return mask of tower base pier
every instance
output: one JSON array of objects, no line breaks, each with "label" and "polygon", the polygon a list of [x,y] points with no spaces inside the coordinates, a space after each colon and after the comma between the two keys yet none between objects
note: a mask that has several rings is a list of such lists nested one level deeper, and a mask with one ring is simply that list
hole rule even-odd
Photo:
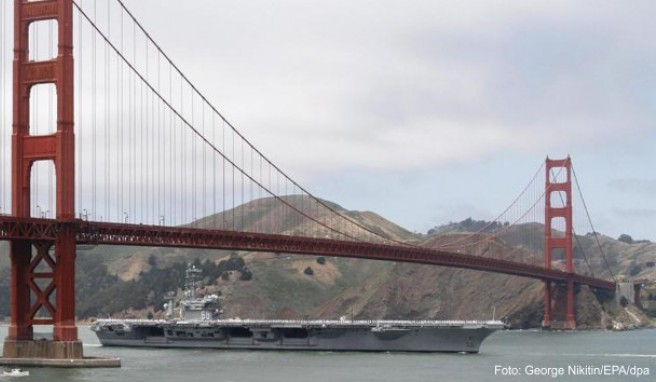
[{"label": "tower base pier", "polygon": [[13,340],[5,339],[3,350],[3,355],[0,359],[0,365],[9,366],[15,366],[81,368],[100,368],[121,367],[121,362],[119,358],[109,357],[84,357],[82,343],[78,341],[25,340]]}]

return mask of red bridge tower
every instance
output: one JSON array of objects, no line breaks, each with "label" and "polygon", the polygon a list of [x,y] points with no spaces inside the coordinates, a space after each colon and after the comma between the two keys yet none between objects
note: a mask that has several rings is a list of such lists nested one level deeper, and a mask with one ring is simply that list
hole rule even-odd
[{"label": "red bridge tower", "polygon": [[[4,346],[4,358],[82,358],[82,349],[74,319],[76,238],[73,220],[75,215],[74,174],[74,88],[72,0],[51,0],[37,1],[15,0],[13,82],[12,191],[12,215],[18,218],[30,218],[31,168],[36,161],[53,161],[55,170],[56,182],[56,217],[58,225],[58,233],[55,241],[11,240],[11,322]],[[33,87],[41,84],[55,84],[57,97],[57,124],[55,133],[48,135],[30,135],[30,98]],[[58,30],[58,56],[48,61],[30,61],[28,44],[30,24],[45,20],[56,20]],[[54,325],[53,341],[33,341],[33,325]]]},{"label": "red bridge tower", "polygon": [[[565,271],[569,276],[565,286],[565,324],[568,329],[576,329],[574,302],[575,293],[573,259],[572,191],[571,174],[571,159],[568,157],[562,160],[556,160],[546,159],[545,227],[545,268],[551,269],[554,252],[559,251],[564,252]],[[543,326],[550,327],[553,321],[553,311],[552,307],[554,290],[550,281],[545,281],[545,302]],[[560,234],[556,235],[553,226],[554,219],[564,219],[564,236]],[[551,177],[554,169],[556,169],[555,174],[565,171],[565,181],[561,182]],[[551,204],[555,202],[557,207]]]}]

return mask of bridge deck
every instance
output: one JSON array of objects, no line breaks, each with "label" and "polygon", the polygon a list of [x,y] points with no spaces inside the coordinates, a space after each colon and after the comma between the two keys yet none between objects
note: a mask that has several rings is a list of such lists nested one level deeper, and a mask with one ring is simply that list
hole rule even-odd
[{"label": "bridge deck", "polygon": [[76,220],[64,222],[51,219],[22,219],[5,216],[0,216],[0,240],[53,240],[64,225],[73,225],[77,233],[77,243],[82,244],[116,245],[238,250],[342,257],[415,263],[468,269],[512,275],[562,283],[572,280],[577,284],[590,286],[595,288],[615,290],[614,282],[574,273],[570,274],[559,270],[549,269],[534,265],[432,249],[409,245],[391,245],[317,238],[298,237],[276,234],[254,233],[174,227],[154,226],[91,222]]}]

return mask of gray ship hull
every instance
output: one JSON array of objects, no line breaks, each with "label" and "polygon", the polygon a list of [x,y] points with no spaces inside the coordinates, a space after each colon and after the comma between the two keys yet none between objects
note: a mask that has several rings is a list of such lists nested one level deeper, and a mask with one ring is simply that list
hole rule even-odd
[{"label": "gray ship hull", "polygon": [[478,353],[482,341],[496,330],[504,328],[504,324],[498,321],[340,321],[236,320],[189,321],[127,320],[103,320],[95,323],[92,327],[102,345],[136,347],[238,349],[342,351],[388,351],[411,352],[455,352]]}]

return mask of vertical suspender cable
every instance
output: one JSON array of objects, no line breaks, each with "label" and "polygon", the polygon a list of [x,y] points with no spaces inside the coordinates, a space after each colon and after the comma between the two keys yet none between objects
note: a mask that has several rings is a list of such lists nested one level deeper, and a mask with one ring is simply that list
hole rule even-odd
[{"label": "vertical suspender cable", "polygon": [[[240,205],[244,206],[245,202],[244,185],[245,184],[244,171],[241,171],[241,196]],[[244,145],[244,142],[245,141],[241,140],[242,143],[241,148],[241,169],[244,170],[245,168]],[[245,229],[244,224],[244,212],[242,207],[241,218],[241,222],[239,228],[241,230]]]},{"label": "vertical suspender cable", "polygon": [[8,183],[5,178],[5,168],[6,164],[5,159],[5,154],[10,151],[5,146],[5,131],[9,129],[6,125],[7,118],[5,104],[6,100],[4,95],[7,90],[5,74],[5,48],[7,23],[6,22],[6,1],[2,1],[0,12],[0,215],[5,213],[6,206],[5,203],[5,188],[7,187]]},{"label": "vertical suspender cable", "polygon": [[[140,142],[139,146],[140,150],[140,159],[137,166],[138,169],[139,199],[140,212],[139,221],[144,222],[146,203],[144,195],[144,190],[146,181],[145,168],[146,165],[145,160],[145,155],[147,151],[145,140],[145,135],[147,128],[147,121],[145,118],[147,110],[145,110],[147,102],[147,96],[144,96],[146,90],[142,82],[140,82],[140,118],[141,122],[138,128],[140,131]],[[146,45],[145,54],[146,69],[147,68],[148,56],[147,46]]]},{"label": "vertical suspender cable", "polygon": [[[217,173],[217,162],[218,160],[217,155],[214,151],[211,159],[212,167],[212,191],[211,189],[213,203],[212,212],[213,217],[213,221],[212,228],[216,229],[217,227],[216,221],[217,213]],[[217,130],[215,117],[216,115],[212,112],[212,140],[215,145],[217,145],[216,140],[216,130]]]},{"label": "vertical suspender cable", "polygon": [[[180,200],[180,216],[183,222],[188,219],[185,217],[184,212],[188,210],[185,208],[184,187],[186,179],[185,166],[186,163],[185,158],[186,141],[185,139],[184,130],[181,125],[180,132],[180,141],[179,143],[181,147],[180,152],[181,165],[180,168],[180,180],[179,184],[180,190],[179,194]],[[184,115],[184,95],[183,82],[181,77],[180,80],[180,110],[182,115]]]},{"label": "vertical suspender cable", "polygon": [[[123,120],[124,112],[123,107],[124,101],[122,97],[123,84],[122,81],[122,63],[117,56],[116,61],[116,105],[115,121],[114,124],[116,146],[115,147],[117,157],[114,164],[115,168],[114,188],[115,196],[114,210],[116,214],[116,222],[122,221],[123,202],[121,185],[122,183],[123,144],[122,139]],[[123,41],[123,25],[122,12],[119,16],[118,27],[119,31],[118,36],[119,41],[118,45],[122,53],[124,52]]]},{"label": "vertical suspender cable", "polygon": [[[161,203],[159,182],[161,178],[160,168],[161,168],[159,157],[161,150],[161,145],[162,131],[160,116],[160,102],[153,96],[152,114],[153,112],[153,183],[152,196],[154,224],[161,224]],[[161,76],[160,69],[159,54],[155,51],[156,57],[155,65],[156,73],[156,86],[157,92],[161,94]]]},{"label": "vertical suspender cable", "polygon": [[[54,202],[53,185],[54,166],[48,166],[47,169],[47,205],[49,210],[56,216],[55,206]],[[48,129],[52,129],[53,126],[55,126],[57,117],[53,118],[54,104],[54,88],[51,86],[48,87],[48,116],[47,120],[48,125]],[[50,58],[55,56],[53,47],[54,39],[54,22],[49,22],[48,25],[49,28],[48,33],[48,57]]]},{"label": "vertical suspender cable", "polygon": [[[104,120],[105,136],[105,156],[105,193],[104,197],[105,201],[105,216],[107,221],[111,221],[111,215],[109,207],[110,199],[110,160],[109,156],[110,148],[110,111],[111,88],[110,81],[110,61],[109,48],[108,44],[105,44],[105,86],[106,88],[104,96],[105,100]],[[111,13],[109,7],[109,0],[108,0],[107,19],[107,29],[108,37],[111,38]]]},{"label": "vertical suspender cable", "polygon": [[[131,145],[132,156],[130,161],[130,165],[132,176],[132,201],[131,214],[133,217],[130,222],[137,223],[139,220],[139,178],[139,158],[138,149],[140,146],[140,127],[142,127],[142,118],[141,111],[142,95],[140,85],[136,73],[133,72],[132,76],[133,98],[132,108],[133,122],[131,129],[132,136]],[[133,25],[133,53],[134,65],[136,66],[138,62],[137,49],[138,40],[136,34],[136,26]]]},{"label": "vertical suspender cable", "polygon": [[[76,83],[78,87],[76,93],[75,92],[77,98],[76,119],[78,126],[84,126],[82,118],[83,103],[82,86],[84,81],[83,74],[83,55],[80,53],[83,52],[83,37],[82,16],[80,12],[78,12],[77,30],[78,32],[78,43],[77,45],[78,51],[76,63],[77,67],[76,71],[77,75],[77,79]],[[84,202],[82,198],[82,164],[84,161],[82,146],[80,143],[82,140],[84,129],[78,127],[76,137],[76,180],[76,197],[77,201],[76,206],[80,214],[80,218],[83,218],[81,214],[84,210]]]},{"label": "vertical suspender cable", "polygon": [[[141,202],[144,206],[144,212],[140,220],[145,224],[148,224],[150,219],[150,205],[151,201],[149,200],[150,178],[150,170],[151,139],[150,134],[151,128],[150,121],[150,93],[147,87],[143,86],[144,100],[143,111],[144,115],[143,136],[142,146],[143,152],[143,159],[140,165],[142,169],[143,179],[142,197]],[[149,43],[147,39],[145,41],[145,77],[147,81],[150,81],[150,77],[149,68],[150,64]]]},{"label": "vertical suspender cable", "polygon": [[[40,163],[37,161],[34,165],[30,175],[32,180],[31,185],[30,194],[35,196],[31,200],[31,216],[35,216],[35,210],[36,212],[36,217],[40,217],[40,200],[39,196]],[[40,92],[31,91],[29,98],[30,110],[31,116],[28,128],[30,134],[36,135],[40,135],[40,125],[37,111],[38,107],[38,100]],[[40,27],[40,23],[34,23],[34,28],[28,37],[32,40],[33,51],[28,59],[38,60],[39,56],[39,46],[38,39]]]},{"label": "vertical suspender cable", "polygon": [[[538,250],[534,259],[534,263],[537,265],[543,264],[544,243],[544,226],[541,233],[538,223],[535,226],[535,246]],[[534,188],[535,195],[534,200],[536,200],[536,206],[543,206],[543,193],[541,189],[544,185],[539,184],[537,180],[536,180]],[[535,221],[543,223],[544,221],[544,208],[536,207],[536,217]]]},{"label": "vertical suspender cable", "polygon": [[[202,145],[203,151],[203,156],[202,177],[203,187],[202,192],[202,217],[208,216],[207,215],[206,203],[207,197],[207,193],[206,182],[207,178],[206,167],[206,159],[207,145]],[[203,102],[202,107],[202,135],[205,136],[205,105]]]},{"label": "vertical suspender cable", "polygon": [[[233,232],[236,229],[235,224],[235,201],[236,197],[235,190],[235,165],[233,164],[229,167],[232,167],[232,228]],[[235,134],[233,131],[232,136],[232,159],[234,163],[235,157]]]},{"label": "vertical suspender cable", "polygon": [[[149,220],[150,224],[156,224],[158,219],[156,217],[156,210],[157,202],[155,197],[156,181],[156,173],[155,154],[157,141],[156,137],[157,133],[156,128],[156,110],[155,103],[156,101],[154,95],[149,90],[149,96],[150,104],[149,109],[150,127],[149,131],[150,135],[149,140],[149,165],[148,169],[150,181],[150,191],[147,195],[148,201],[149,199],[150,211]],[[155,65],[155,61],[152,57],[150,65],[151,66]],[[151,69],[151,75],[156,78],[156,75]]]},{"label": "vertical suspender cable", "polygon": [[[97,41],[96,43],[97,35],[93,33],[92,42],[92,54],[93,58],[92,60],[93,64],[92,71],[92,100],[91,98],[92,105],[91,107],[92,113],[91,133],[92,137],[91,152],[91,164],[92,162],[91,170],[92,182],[91,186],[92,192],[92,210],[97,220],[102,220],[97,209],[96,200],[97,200],[96,189],[97,170],[96,165],[97,142],[96,133],[98,124],[96,119],[97,115]],[[97,1],[94,0],[93,6],[94,20],[95,24],[97,21]]]},{"label": "vertical suspender cable", "polygon": [[[172,175],[174,171],[172,164],[172,158],[174,154],[172,148],[172,141],[173,127],[171,123],[171,115],[169,110],[167,119],[167,112],[165,107],[162,108],[162,116],[163,122],[166,126],[167,134],[163,143],[164,149],[169,154],[167,155],[163,154],[164,172],[163,185],[164,189],[164,209],[163,216],[169,215],[167,218],[170,223],[167,224],[173,225],[174,221],[172,220],[171,201],[170,196],[173,196],[173,191],[169,196],[167,193],[169,187],[173,188],[173,179]],[[167,79],[169,99],[173,102],[171,87],[171,80],[170,76],[171,72],[169,69],[169,76],[165,75]],[[168,182],[167,181],[167,172],[169,173]]]},{"label": "vertical suspender cable", "polygon": [[[274,225],[274,212],[273,208],[275,208],[275,205],[272,201],[270,206],[268,206],[270,209],[268,216],[269,215],[268,229],[270,230]],[[273,190],[272,172],[272,168],[269,164],[268,169],[268,187],[266,187],[270,190]],[[271,231],[267,231],[268,234]]]},{"label": "vertical suspender cable", "polygon": [[[116,203],[115,208],[117,216],[117,221],[121,221],[122,211],[124,211],[123,198],[123,191],[122,187],[123,183],[123,152],[124,146],[123,141],[123,123],[125,112],[123,108],[124,103],[123,92],[123,79],[122,72],[123,64],[117,56],[116,65],[117,87],[118,85],[116,100],[117,107],[116,118],[116,148],[118,152],[118,157],[116,161],[116,177],[115,181],[116,191]],[[119,20],[119,35],[121,52],[124,52],[123,31],[123,13],[120,11]]]},{"label": "vertical suspender cable", "polygon": [[[176,199],[175,200],[176,174],[177,163],[176,156],[176,146],[174,146],[174,134],[175,132],[173,122],[173,112],[169,111],[170,139],[170,146],[169,165],[172,171],[170,179],[170,183],[169,187],[171,187],[172,191],[170,199],[171,204],[171,208],[169,210],[172,216],[171,225],[176,225],[179,223],[176,219],[175,209],[175,205]],[[173,98],[173,83],[172,70],[169,66],[169,90],[170,94],[169,96],[172,101]]]},{"label": "vertical suspender cable", "polygon": [[[226,170],[226,159],[224,155],[223,159],[222,178],[222,204],[223,202],[222,211],[222,229],[226,230]],[[226,149],[225,140],[225,121],[222,121],[222,151],[224,154]]]},{"label": "vertical suspender cable", "polygon": [[[136,110],[135,106],[136,102],[136,81],[134,72],[128,70],[128,112],[129,116],[128,127],[128,139],[125,140],[128,145],[127,169],[128,171],[128,204],[127,211],[123,211],[124,215],[124,221],[128,224],[130,215],[134,216],[136,214],[135,205],[135,195],[134,197],[135,187],[134,171],[135,163],[134,148],[136,145],[135,129],[136,121]],[[136,62],[136,40],[135,36],[136,26],[132,23],[132,37],[131,44],[133,61]]]},{"label": "vertical suspender cable", "polygon": [[[156,99],[157,105],[156,111],[157,119],[156,127],[157,145],[157,150],[155,154],[156,168],[155,191],[157,206],[155,213],[155,216],[158,224],[162,224],[163,214],[163,209],[162,205],[163,201],[162,192],[162,175],[161,171],[162,167],[162,160],[161,156],[163,151],[162,142],[166,130],[162,121],[161,110],[161,103]],[[158,92],[162,93],[161,69],[159,53],[157,56],[157,86]]]},{"label": "vertical suspender cable", "polygon": [[[251,169],[250,171],[253,177],[255,177],[254,164],[254,151],[250,150],[251,157],[250,160]],[[250,197],[249,202],[252,203],[254,202],[254,189],[255,185],[253,182],[249,182],[250,190]],[[254,231],[255,226],[252,226],[251,230],[252,228]]]},{"label": "vertical suspender cable", "polygon": [[155,98],[151,91],[149,92],[150,98],[150,136],[149,140],[150,148],[149,152],[150,160],[150,193],[148,196],[151,212],[150,219],[151,224],[157,224],[156,210],[157,202],[155,197],[156,181],[155,157],[156,145],[156,117]]},{"label": "vertical suspender cable", "polygon": [[[136,161],[137,135],[136,128],[138,119],[137,116],[138,111],[137,106],[138,101],[137,97],[137,80],[136,75],[133,71],[130,76],[131,80],[131,101],[130,106],[131,112],[130,137],[131,135],[129,151],[130,150],[129,160],[130,182],[130,205],[128,213],[130,216],[126,216],[125,220],[129,221],[131,216],[134,222],[137,214],[137,180],[136,169],[137,165]],[[136,27],[133,23],[132,40],[133,60],[136,65],[137,61],[136,54],[137,48],[136,31]]]},{"label": "vertical suspender cable", "polygon": [[[261,155],[258,155],[260,159],[259,162],[260,162],[259,171],[259,183],[264,185],[263,180],[264,182],[263,167],[263,159]],[[258,199],[261,203],[263,201],[262,188],[263,187],[259,186],[258,187],[259,192]],[[263,219],[259,219],[260,223],[259,232],[264,232],[263,225]]]},{"label": "vertical suspender cable", "polygon": [[6,81],[5,60],[10,55],[5,55],[6,51],[6,37],[8,28],[7,23],[7,1],[2,1],[0,16],[0,33],[2,37],[0,39],[0,215],[9,212],[6,199],[7,189],[9,183],[6,178],[6,168],[8,161],[5,154],[9,152],[8,142],[5,138],[6,131],[9,131],[8,116],[5,114],[7,109],[5,105],[7,101],[5,95],[8,90],[7,84],[12,82]]},{"label": "vertical suspender cable", "polygon": [[[191,186],[192,184],[191,201],[192,208],[191,210],[193,223],[195,226],[195,222],[198,217],[196,209],[196,197],[198,188],[196,184],[197,175],[196,173],[197,169],[196,162],[196,139],[192,135],[191,164],[191,171],[192,179]],[[195,120],[195,108],[194,95],[192,92],[191,97],[191,122],[192,126],[196,127]]]},{"label": "vertical suspender cable", "polygon": [[[140,83],[140,95],[141,99],[140,108],[141,124],[137,127],[140,131],[140,143],[139,147],[140,159],[137,165],[139,172],[138,184],[139,184],[139,195],[140,215],[139,220],[142,224],[146,222],[147,210],[147,203],[145,193],[148,186],[147,175],[146,171],[147,165],[147,156],[148,150],[147,143],[148,121],[148,112],[147,108],[148,102],[148,92],[143,83]],[[144,49],[145,75],[148,79],[147,66],[148,68],[148,60],[147,39],[145,42],[146,45]]]},{"label": "vertical suspender cable", "polygon": [[[288,228],[288,224],[287,226],[288,220],[288,211],[289,213],[288,205],[284,204],[282,207],[282,210],[283,214],[282,219],[284,224],[281,225],[283,230],[287,230]],[[288,188],[287,179],[288,178],[284,177],[284,198],[288,198]]]}]

